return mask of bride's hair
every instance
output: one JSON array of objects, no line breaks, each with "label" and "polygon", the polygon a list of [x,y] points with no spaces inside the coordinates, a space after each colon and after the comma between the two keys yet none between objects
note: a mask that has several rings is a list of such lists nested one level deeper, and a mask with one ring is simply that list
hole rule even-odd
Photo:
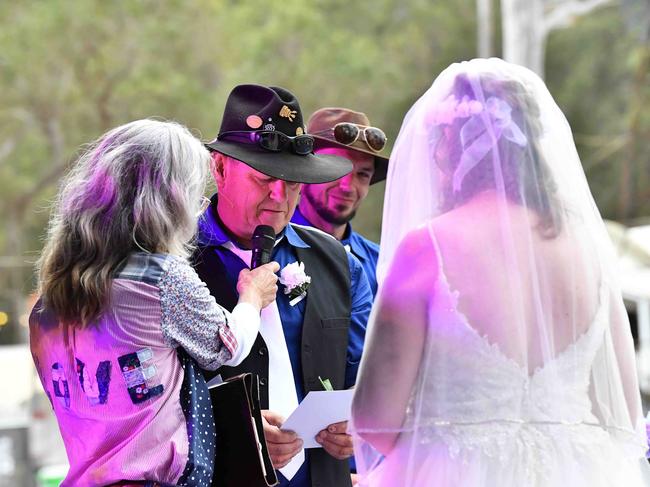
[{"label": "bride's hair", "polygon": [[[462,100],[466,103],[480,103],[479,107],[487,105],[491,99],[508,105],[512,122],[520,129],[526,140],[522,146],[505,137],[499,137],[497,142],[463,178],[459,188],[448,184],[443,185],[442,211],[447,211],[462,205],[481,192],[490,189],[497,189],[497,184],[503,184],[503,190],[510,201],[533,209],[539,217],[538,229],[544,237],[553,238],[561,231],[561,205],[556,195],[557,187],[539,144],[543,134],[539,106],[524,85],[517,80],[498,78],[493,75],[482,74],[477,80],[471,80],[463,73],[455,78],[451,92],[455,100]],[[442,172],[452,173],[457,168],[464,150],[460,140],[461,130],[471,117],[478,118],[485,127],[486,116],[470,111],[450,120],[450,130],[443,136],[449,138],[448,161],[437,161],[438,165],[447,164],[448,168]],[[481,97],[477,99],[475,86],[480,87]],[[440,132],[435,139],[440,140]],[[441,127],[433,127],[439,131]]]}]

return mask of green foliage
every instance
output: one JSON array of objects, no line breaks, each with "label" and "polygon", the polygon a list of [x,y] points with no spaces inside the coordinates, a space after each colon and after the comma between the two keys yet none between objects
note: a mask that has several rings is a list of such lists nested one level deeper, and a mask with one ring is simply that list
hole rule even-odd
[{"label": "green foliage", "polygon": [[583,18],[570,28],[555,32],[547,43],[546,80],[550,90],[571,124],[579,153],[597,204],[605,217],[625,221],[650,215],[650,110],[647,105],[650,100],[650,46],[640,43],[625,27],[618,7],[601,10]]},{"label": "green foliage", "polygon": [[[283,86],[298,94],[305,116],[321,106],[345,106],[366,112],[373,123],[385,129],[392,144],[397,135],[404,113],[448,64],[475,56],[475,0],[376,0],[372,2],[352,2],[348,0],[172,0],[101,1],[27,0],[0,3],[0,215],[0,255],[18,255],[33,261],[41,248],[50,205],[61,177],[81,147],[111,127],[135,119],[152,116],[182,121],[205,140],[216,135],[227,94],[235,84],[248,82]],[[553,34],[547,47],[547,80],[551,90],[572,125],[592,188],[604,216],[630,218],[650,214],[648,143],[650,130],[648,47],[627,31],[617,8],[606,8],[580,20],[576,25]],[[355,228],[376,241],[379,236],[384,184],[373,187],[355,222]],[[18,286],[23,293],[33,285],[28,267],[18,271],[1,268],[0,298]]]},{"label": "green foliage", "polygon": [[[235,83],[254,82],[284,86],[298,94],[306,114],[323,105],[345,105],[366,112],[394,138],[406,110],[451,59],[467,59],[473,55],[473,42],[472,1],[444,2],[381,0],[374,3],[333,1],[304,2],[299,0],[230,2],[201,0],[168,2],[144,0],[129,2],[78,2],[55,1],[4,3],[0,8],[3,27],[0,31],[0,75],[3,87],[0,98],[0,135],[12,152],[0,164],[0,189],[8,206],[17,201],[24,203],[20,208],[1,207],[3,214],[14,212],[17,219],[38,230],[23,239],[24,250],[37,252],[41,243],[38,237],[46,223],[47,211],[32,212],[53,197],[58,180],[81,146],[111,127],[130,120],[149,116],[176,119],[195,129],[199,135],[208,138],[216,133],[226,96]],[[379,211],[359,219],[359,227],[374,237],[378,237]]]}]

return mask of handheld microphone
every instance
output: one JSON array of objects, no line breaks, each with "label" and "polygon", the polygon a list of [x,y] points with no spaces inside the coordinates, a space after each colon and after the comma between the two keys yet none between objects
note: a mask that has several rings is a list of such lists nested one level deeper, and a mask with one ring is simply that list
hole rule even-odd
[{"label": "handheld microphone", "polygon": [[271,255],[275,242],[275,231],[271,226],[265,225],[258,225],[255,229],[252,236],[252,244],[251,269],[254,269],[271,261]]}]

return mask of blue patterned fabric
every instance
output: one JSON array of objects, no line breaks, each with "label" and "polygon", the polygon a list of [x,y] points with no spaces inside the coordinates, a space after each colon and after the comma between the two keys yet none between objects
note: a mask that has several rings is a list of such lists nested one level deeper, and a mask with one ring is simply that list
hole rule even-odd
[{"label": "blue patterned fabric", "polygon": [[209,393],[207,386],[199,367],[195,361],[179,347],[178,352],[179,359],[184,369],[184,378],[180,394],[181,405],[186,421],[189,444],[188,459],[185,469],[178,482],[178,486],[197,487],[206,487],[210,486],[214,469],[214,464],[216,441],[216,434]]},{"label": "blue patterned fabric", "polygon": [[115,278],[128,279],[143,282],[154,285],[156,285],[166,270],[166,264],[170,258],[170,254],[161,254],[141,252],[135,252],[130,254],[127,262],[117,273]]}]

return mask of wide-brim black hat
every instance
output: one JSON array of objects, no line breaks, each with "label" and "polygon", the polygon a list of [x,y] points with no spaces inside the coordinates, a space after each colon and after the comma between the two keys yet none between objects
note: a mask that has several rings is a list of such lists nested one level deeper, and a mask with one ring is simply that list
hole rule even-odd
[{"label": "wide-brim black hat", "polygon": [[339,123],[344,122],[352,123],[364,127],[370,126],[371,124],[366,114],[361,112],[357,112],[346,108],[332,107],[327,107],[318,110],[312,114],[307,124],[307,132],[314,135],[315,142],[314,146],[315,150],[327,148],[338,148],[350,150],[367,154],[373,156],[375,168],[370,183],[371,185],[386,179],[389,161],[389,157],[377,151],[372,150],[365,141],[359,138],[351,144],[344,144],[336,141],[333,128]]},{"label": "wide-brim black hat", "polygon": [[248,84],[236,86],[230,94],[225,107],[219,134],[214,140],[206,143],[206,147],[240,161],[266,175],[286,181],[312,184],[329,182],[340,178],[352,171],[352,164],[346,159],[330,155],[316,155],[312,153],[301,155],[292,152],[290,148],[275,153],[263,148],[256,143],[243,143],[241,139],[233,140],[223,134],[229,132],[276,131],[292,137],[305,134],[301,109],[295,96],[287,90],[277,87],[269,87]]}]

